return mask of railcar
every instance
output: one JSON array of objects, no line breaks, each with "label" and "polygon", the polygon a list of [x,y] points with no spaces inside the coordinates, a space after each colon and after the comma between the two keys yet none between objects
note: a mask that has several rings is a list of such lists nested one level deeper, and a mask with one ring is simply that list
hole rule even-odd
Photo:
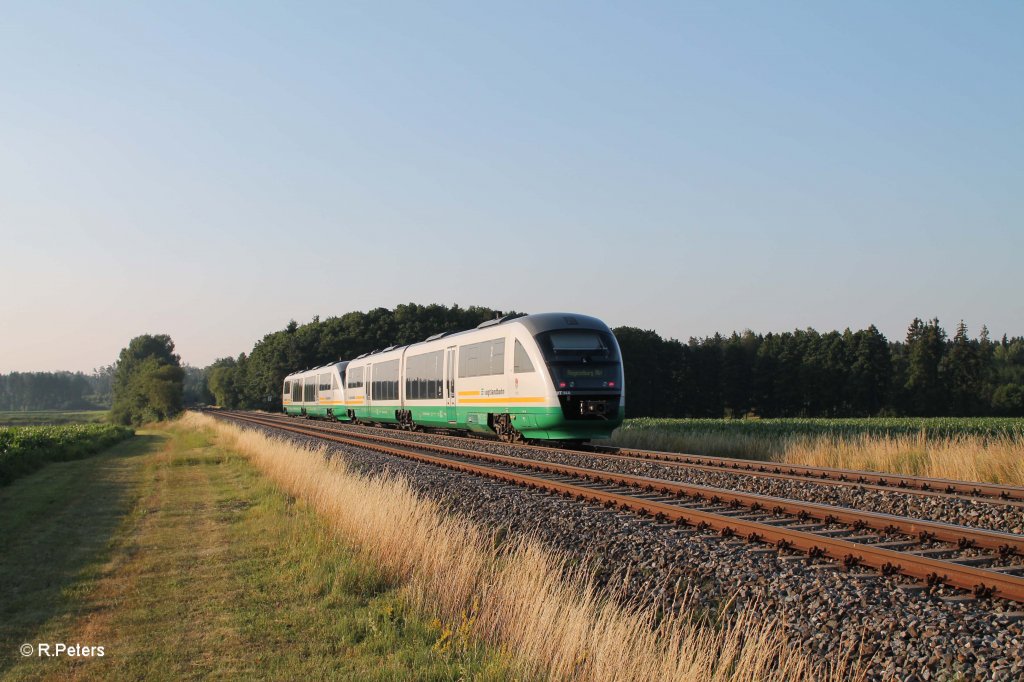
[{"label": "railcar", "polygon": [[[284,411],[289,414],[332,418],[342,421],[392,425],[411,430],[443,430],[495,435],[502,440],[587,440],[607,437],[623,421],[625,394],[620,348],[610,329],[599,319],[577,314],[547,313],[487,321],[472,330],[435,335],[419,343],[386,349],[342,362],[289,375],[283,388]],[[330,386],[323,401],[323,386]],[[332,382],[322,381],[329,374]]]},{"label": "railcar", "polygon": [[290,415],[329,418],[336,418],[338,414],[345,415],[345,409],[342,380],[347,362],[342,361],[325,365],[290,374],[285,378],[282,393],[282,402],[285,413]]}]

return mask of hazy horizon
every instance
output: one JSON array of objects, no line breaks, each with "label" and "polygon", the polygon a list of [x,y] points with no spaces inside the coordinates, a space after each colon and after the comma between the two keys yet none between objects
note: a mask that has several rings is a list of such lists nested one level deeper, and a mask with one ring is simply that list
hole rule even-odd
[{"label": "hazy horizon", "polygon": [[26,3],[6,6],[0,29],[0,298],[0,371],[90,370],[111,362],[134,335],[171,334],[184,361],[197,366],[250,350],[255,341],[289,323],[404,303],[477,305],[528,312],[575,311],[684,340],[718,332],[858,329],[874,323],[889,339],[902,339],[912,318],[938,318],[950,334],[962,318],[974,337],[985,323],[994,338],[1024,334],[1024,125],[1024,4],[744,3],[680,4],[525,3],[506,7],[456,4],[147,5]]}]

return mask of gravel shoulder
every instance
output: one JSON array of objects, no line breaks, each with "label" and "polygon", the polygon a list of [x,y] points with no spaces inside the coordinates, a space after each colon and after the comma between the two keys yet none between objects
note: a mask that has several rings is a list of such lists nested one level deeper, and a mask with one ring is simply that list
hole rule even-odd
[{"label": "gravel shoulder", "polygon": [[394,431],[386,429],[347,426],[341,429],[384,434],[425,443],[440,443],[477,451],[525,458],[618,473],[728,489],[758,494],[935,521],[1016,534],[1024,534],[1024,507],[957,498],[917,495],[896,490],[880,490],[859,486],[836,486],[809,481],[798,481],[761,477],[749,474],[704,471],[661,463],[610,458],[585,453],[539,450],[483,440]]}]

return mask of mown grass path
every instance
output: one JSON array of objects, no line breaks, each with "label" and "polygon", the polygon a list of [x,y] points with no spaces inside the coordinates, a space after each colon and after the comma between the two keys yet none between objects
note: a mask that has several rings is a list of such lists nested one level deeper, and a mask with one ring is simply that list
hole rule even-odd
[{"label": "mown grass path", "polygon": [[[92,459],[54,464],[0,491],[0,679],[284,679],[449,680],[466,676],[502,680],[508,672],[498,656],[481,651],[445,655],[434,650],[440,631],[408,614],[394,586],[331,535],[311,511],[275,490],[243,457],[218,449],[205,433],[174,428],[147,432]],[[103,658],[21,657],[20,644],[41,642],[104,646]]]}]

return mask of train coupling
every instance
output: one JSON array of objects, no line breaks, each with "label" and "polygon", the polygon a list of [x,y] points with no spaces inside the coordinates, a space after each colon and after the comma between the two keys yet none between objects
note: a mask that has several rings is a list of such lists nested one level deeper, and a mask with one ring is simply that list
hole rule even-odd
[{"label": "train coupling", "polygon": [[609,403],[605,400],[582,400],[580,403],[580,414],[583,416],[604,417]]}]

